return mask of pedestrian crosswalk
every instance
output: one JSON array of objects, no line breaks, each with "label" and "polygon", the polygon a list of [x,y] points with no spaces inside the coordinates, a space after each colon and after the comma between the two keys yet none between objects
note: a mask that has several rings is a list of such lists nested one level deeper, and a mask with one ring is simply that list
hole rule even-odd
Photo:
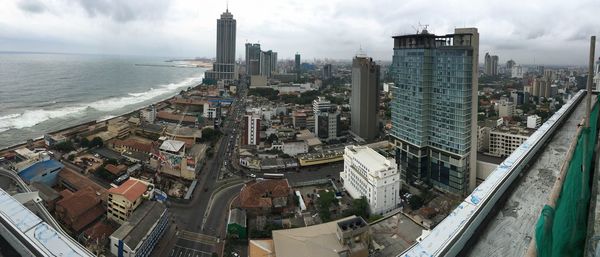
[{"label": "pedestrian crosswalk", "polygon": [[171,251],[169,257],[205,257],[212,256],[212,253],[195,249],[193,249],[181,246],[176,245]]},{"label": "pedestrian crosswalk", "polygon": [[219,243],[219,239],[213,236],[198,233],[182,230],[177,233],[178,238],[186,240],[200,243],[208,245],[214,245],[218,243]]}]

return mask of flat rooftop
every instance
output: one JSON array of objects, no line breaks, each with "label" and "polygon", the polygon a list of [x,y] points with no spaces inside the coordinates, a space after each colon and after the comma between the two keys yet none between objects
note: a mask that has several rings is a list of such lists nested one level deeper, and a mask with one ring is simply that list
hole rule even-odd
[{"label": "flat rooftop", "polygon": [[378,249],[374,256],[379,257],[394,256],[404,251],[416,242],[416,239],[421,235],[423,228],[403,214],[401,212],[374,224],[371,227],[371,231],[372,239],[375,245],[374,247]]},{"label": "flat rooftop", "polygon": [[111,236],[124,241],[129,246],[133,248],[137,247],[140,242],[145,239],[148,232],[164,213],[166,208],[163,204],[153,201],[143,201],[140,205],[133,213],[129,220],[119,227]]},{"label": "flat rooftop", "polygon": [[557,129],[547,145],[540,150],[535,160],[528,169],[522,172],[522,177],[514,181],[515,187],[504,194],[508,194],[505,202],[498,205],[499,211],[488,218],[489,222],[482,229],[479,235],[475,235],[476,240],[465,246],[469,251],[465,252],[463,256],[485,256],[489,257],[502,256],[523,256],[526,252],[531,240],[535,235],[535,226],[544,206],[548,200],[550,192],[560,171],[561,166],[565,160],[569,146],[576,136],[577,125],[585,115],[585,97],[563,123],[561,127]]}]

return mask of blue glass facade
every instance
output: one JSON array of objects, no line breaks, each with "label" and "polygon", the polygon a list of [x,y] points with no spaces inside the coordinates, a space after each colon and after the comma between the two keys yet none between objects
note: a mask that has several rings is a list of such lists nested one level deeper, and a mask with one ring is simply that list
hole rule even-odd
[{"label": "blue glass facade", "polygon": [[458,41],[456,35],[440,37],[430,34],[418,34],[416,35],[395,37],[393,62],[390,70],[395,82],[392,91],[393,98],[391,103],[392,121],[392,136],[396,139],[397,151],[396,155],[403,181],[410,184],[428,183],[441,190],[463,195],[468,188],[472,127],[472,113],[473,77],[476,73],[473,54],[475,48],[464,44],[463,40]]}]

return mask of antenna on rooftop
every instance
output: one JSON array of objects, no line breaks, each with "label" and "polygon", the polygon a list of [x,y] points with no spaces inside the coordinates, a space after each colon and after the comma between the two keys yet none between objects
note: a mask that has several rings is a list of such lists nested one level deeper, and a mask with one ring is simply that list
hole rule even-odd
[{"label": "antenna on rooftop", "polygon": [[362,45],[359,45],[359,49],[356,55],[358,57],[366,57],[366,53],[364,50],[363,52]]},{"label": "antenna on rooftop", "polygon": [[[419,21],[419,28],[422,29],[421,33],[424,34],[428,34],[428,30],[427,30],[429,25],[427,24],[421,24]],[[417,33],[419,33],[418,31]]]}]

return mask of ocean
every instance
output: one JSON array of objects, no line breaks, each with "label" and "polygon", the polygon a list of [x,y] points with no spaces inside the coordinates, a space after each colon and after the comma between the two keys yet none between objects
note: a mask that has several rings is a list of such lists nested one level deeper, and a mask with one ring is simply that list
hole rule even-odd
[{"label": "ocean", "polygon": [[24,142],[28,139],[39,137],[47,133],[85,122],[117,116],[170,97],[187,88],[201,83],[205,69],[186,67],[167,67],[179,63],[173,62],[164,62],[169,58],[151,57],[61,54],[18,53],[0,53],[0,148]]}]

